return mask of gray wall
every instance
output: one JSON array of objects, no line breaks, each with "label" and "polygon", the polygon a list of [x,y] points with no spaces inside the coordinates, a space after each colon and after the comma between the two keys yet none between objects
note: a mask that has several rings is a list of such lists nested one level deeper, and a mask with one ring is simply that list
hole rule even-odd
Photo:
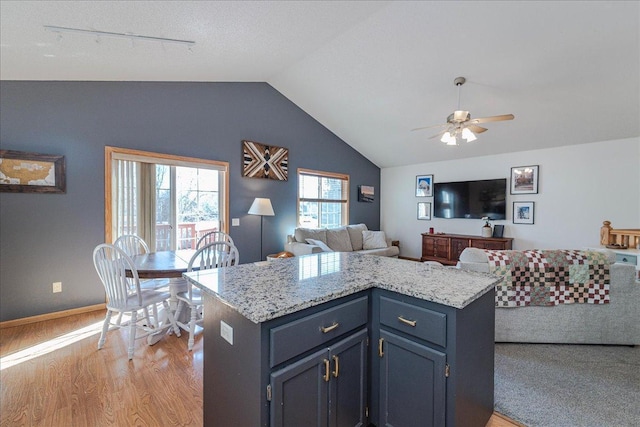
[{"label": "gray wall", "polygon": [[[1,81],[0,86],[0,148],[66,156],[67,194],[24,194],[0,193],[0,321],[8,320],[95,304],[104,302],[104,293],[92,264],[92,249],[104,240],[104,149],[106,145],[230,162],[230,218],[240,218],[240,226],[229,228],[244,263],[260,259],[260,217],[246,214],[255,197],[270,197],[277,216],[264,218],[264,254],[282,251],[286,234],[294,231],[296,216],[296,171],[298,167],[350,174],[350,223],[365,222],[370,229],[380,229],[380,169],[370,162],[266,83],[89,82],[57,82]],[[243,138],[289,148],[289,182],[284,182],[241,177],[241,142]],[[374,185],[377,200],[373,203],[357,203],[357,185]],[[52,294],[52,284],[55,280],[63,282],[63,293]]]}]

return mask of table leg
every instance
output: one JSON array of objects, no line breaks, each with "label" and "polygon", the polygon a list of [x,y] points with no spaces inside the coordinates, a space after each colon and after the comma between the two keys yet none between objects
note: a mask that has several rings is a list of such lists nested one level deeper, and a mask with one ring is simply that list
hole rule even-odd
[{"label": "table leg", "polygon": [[[166,334],[171,332],[171,326],[168,320],[168,316],[166,315],[164,307],[158,309],[158,330],[147,337],[147,341],[148,345],[154,345]],[[174,315],[176,313],[178,302],[177,295],[179,292],[186,291],[188,284],[186,280],[182,278],[171,278],[169,281],[169,289],[170,293],[169,304],[169,308]],[[187,323],[189,319],[189,315],[187,310],[185,310],[180,314],[180,319],[175,320],[183,323]]]}]

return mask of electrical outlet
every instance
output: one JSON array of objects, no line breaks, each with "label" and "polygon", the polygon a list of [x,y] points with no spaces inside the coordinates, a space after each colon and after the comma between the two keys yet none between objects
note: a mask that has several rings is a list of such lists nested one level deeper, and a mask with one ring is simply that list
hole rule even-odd
[{"label": "electrical outlet", "polygon": [[240,224],[240,219],[238,218],[232,218],[232,226],[239,226]]},{"label": "electrical outlet", "polygon": [[52,285],[52,291],[53,293],[57,293],[62,292],[62,282],[54,282]]},{"label": "electrical outlet", "polygon": [[221,334],[222,338],[232,345],[233,345],[233,328],[229,325],[223,321],[221,319],[220,324],[221,330]]}]

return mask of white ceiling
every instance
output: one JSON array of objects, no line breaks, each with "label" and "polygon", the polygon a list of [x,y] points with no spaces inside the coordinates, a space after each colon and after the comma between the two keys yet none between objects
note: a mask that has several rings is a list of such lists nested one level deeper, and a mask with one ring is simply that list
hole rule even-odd
[{"label": "white ceiling", "polygon": [[[0,79],[6,80],[212,81],[266,81],[375,164],[387,167],[634,137],[640,136],[640,1],[372,1],[255,2],[243,1],[0,1]],[[514,121],[489,123],[476,142],[455,147],[446,146],[437,139],[427,139],[438,130],[411,132],[413,128],[442,123],[458,104],[458,90],[452,82],[457,75],[468,78],[461,90],[461,107],[476,117],[513,113]],[[101,37],[65,33],[61,39],[42,25],[48,25],[196,41],[191,53],[182,45]]]}]

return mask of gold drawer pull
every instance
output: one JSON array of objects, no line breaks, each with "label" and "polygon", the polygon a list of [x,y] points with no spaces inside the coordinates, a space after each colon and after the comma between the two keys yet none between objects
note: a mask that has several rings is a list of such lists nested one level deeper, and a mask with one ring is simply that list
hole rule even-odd
[{"label": "gold drawer pull", "polygon": [[327,382],[330,380],[330,362],[328,359],[324,359],[325,371],[325,373],[323,377],[324,381]]},{"label": "gold drawer pull", "polygon": [[378,345],[379,357],[383,357],[384,355],[383,346],[384,338],[380,338],[379,341]]},{"label": "gold drawer pull", "polygon": [[400,321],[403,323],[408,325],[412,327],[415,327],[417,323],[415,320],[408,320],[404,318],[401,316],[399,316],[398,319]]},{"label": "gold drawer pull", "polygon": [[328,327],[322,327],[320,328],[323,333],[327,333],[335,329],[339,326],[339,322],[338,324],[337,322],[332,325]]},{"label": "gold drawer pull", "polygon": [[335,369],[332,373],[335,378],[337,378],[339,374],[339,359],[337,355],[332,356],[335,365]]}]

